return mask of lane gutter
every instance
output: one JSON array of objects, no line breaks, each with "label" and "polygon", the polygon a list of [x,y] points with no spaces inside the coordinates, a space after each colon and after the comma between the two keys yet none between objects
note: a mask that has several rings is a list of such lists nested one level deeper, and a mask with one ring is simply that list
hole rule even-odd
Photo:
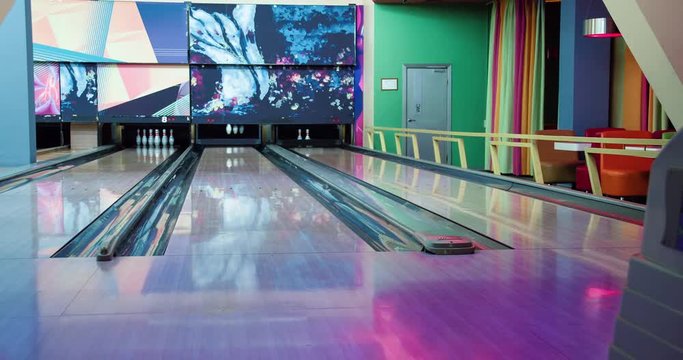
[{"label": "lane gutter", "polygon": [[450,247],[457,247],[459,243],[469,243],[481,249],[510,249],[510,247],[499,242],[494,239],[454,222],[373,185],[368,184],[345,173],[321,163],[278,146],[268,146],[265,150],[275,153],[293,163],[311,177],[315,177],[330,187],[335,189],[349,198],[368,211],[411,234],[413,241],[420,243],[424,250],[431,253],[444,254],[450,252]]},{"label": "lane gutter", "polygon": [[82,256],[97,256],[99,261],[108,261],[113,259],[118,245],[132,229],[143,214],[146,208],[159,193],[165,183],[169,181],[179,168],[183,161],[191,153],[192,148],[188,147],[181,154],[180,150],[175,152],[146,176],[85,228],[75,236],[54,254],[52,258]]}]

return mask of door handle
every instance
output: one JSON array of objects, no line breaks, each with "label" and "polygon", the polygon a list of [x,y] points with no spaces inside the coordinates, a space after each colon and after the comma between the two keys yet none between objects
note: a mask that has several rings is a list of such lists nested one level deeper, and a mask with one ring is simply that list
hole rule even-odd
[{"label": "door handle", "polygon": [[408,122],[416,122],[416,120],[414,119],[408,119]]}]

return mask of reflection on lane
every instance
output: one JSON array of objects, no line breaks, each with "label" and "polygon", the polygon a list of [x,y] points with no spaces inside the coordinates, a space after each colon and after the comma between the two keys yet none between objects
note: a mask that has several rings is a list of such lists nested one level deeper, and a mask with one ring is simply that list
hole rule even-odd
[{"label": "reflection on lane", "polygon": [[514,248],[587,248],[610,247],[639,247],[642,236],[642,227],[637,225],[612,219],[513,193],[454,178],[345,150],[344,149],[302,149],[296,150],[304,155],[345,172],[432,211],[485,234]]},{"label": "reflection on lane", "polygon": [[3,235],[0,239],[0,258],[16,258],[49,257],[113,203],[170,154],[170,150],[159,150],[158,155],[152,151],[145,156],[140,148],[121,151],[15,189],[9,191],[0,195],[0,226],[3,230]]},{"label": "reflection on lane", "polygon": [[[307,254],[303,257],[292,257],[276,266],[284,268],[316,266],[316,261],[322,261],[317,254],[369,252],[373,251],[366,243],[285,174],[253,148],[206,148],[202,156],[175,228],[168,245],[165,255],[191,254],[192,287],[207,288],[228,282],[240,290],[248,290],[257,287],[260,281],[264,281],[263,274],[272,264],[246,254]],[[271,278],[266,281],[279,281],[293,288],[312,286],[319,275],[302,271],[299,280]],[[348,268],[348,276],[338,280],[352,285],[358,277],[351,263]],[[207,262],[206,255],[226,254]]]}]

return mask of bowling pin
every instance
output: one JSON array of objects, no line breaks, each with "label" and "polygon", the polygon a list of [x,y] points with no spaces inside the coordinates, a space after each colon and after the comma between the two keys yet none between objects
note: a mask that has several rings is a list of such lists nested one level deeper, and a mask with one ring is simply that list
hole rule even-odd
[{"label": "bowling pin", "polygon": [[138,147],[142,144],[141,143],[140,129],[137,129],[137,134],[135,139],[136,143],[136,147]]},{"label": "bowling pin", "polygon": [[301,129],[298,129],[298,133],[297,140],[300,140],[304,139],[302,137],[302,133]]},{"label": "bowling pin", "polygon": [[244,132],[244,126],[240,126],[239,129],[239,134],[243,134]]},{"label": "bowling pin", "polygon": [[167,143],[168,143],[168,139],[166,133],[166,129],[163,129],[162,132],[161,143],[162,147],[166,147]]},{"label": "bowling pin", "polygon": [[309,130],[310,129],[306,129],[306,133],[305,140],[311,140]]},{"label": "bowling pin", "polygon": [[157,129],[155,129],[154,142],[154,146],[157,147],[160,145],[161,139],[160,141],[159,130]]},{"label": "bowling pin", "polygon": [[229,136],[232,132],[232,126],[229,124],[227,124],[226,128],[226,132]]},{"label": "bowling pin", "polygon": [[168,140],[169,140],[169,146],[172,147],[174,146],[175,140],[173,133],[173,129],[171,129],[170,132],[170,136]]},{"label": "bowling pin", "polygon": [[141,139],[141,143],[143,147],[147,145],[147,140],[146,131],[147,130],[143,129],[143,135]]},{"label": "bowling pin", "polygon": [[234,126],[233,127],[233,135],[236,135],[238,132],[238,126],[236,125]]}]

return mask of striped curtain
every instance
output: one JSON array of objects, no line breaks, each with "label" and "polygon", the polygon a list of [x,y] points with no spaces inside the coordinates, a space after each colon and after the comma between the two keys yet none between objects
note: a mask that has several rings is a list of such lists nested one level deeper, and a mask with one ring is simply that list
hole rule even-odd
[{"label": "striped curtain", "polygon": [[670,129],[670,121],[631,52],[625,42],[623,38],[614,38],[612,48],[612,70],[610,116],[610,126],[634,130],[653,131]]},{"label": "striped curtain", "polygon": [[[492,6],[490,27],[489,60],[486,128],[490,132],[525,134],[532,134],[543,127],[543,110],[545,58],[544,15],[544,0],[495,0]],[[525,149],[501,147],[499,153],[502,172],[520,175],[527,175],[531,173],[529,155]],[[488,143],[485,150],[488,152]]]}]

